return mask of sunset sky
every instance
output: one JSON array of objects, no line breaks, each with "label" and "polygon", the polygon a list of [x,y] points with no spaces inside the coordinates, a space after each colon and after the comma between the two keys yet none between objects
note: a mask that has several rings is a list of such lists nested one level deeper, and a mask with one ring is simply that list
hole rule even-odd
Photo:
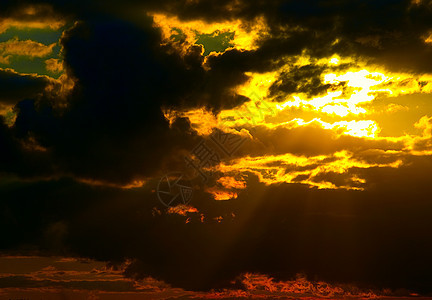
[{"label": "sunset sky", "polygon": [[321,298],[432,297],[432,2],[421,0],[327,0],[305,1],[273,0],[262,1],[232,0],[121,0],[23,1],[1,0],[0,13],[0,299],[158,299]]}]

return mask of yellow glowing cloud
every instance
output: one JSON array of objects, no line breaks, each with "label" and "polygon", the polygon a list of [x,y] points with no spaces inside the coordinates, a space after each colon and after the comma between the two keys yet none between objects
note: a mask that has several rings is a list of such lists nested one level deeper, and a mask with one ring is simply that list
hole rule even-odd
[{"label": "yellow glowing cloud", "polygon": [[[372,88],[390,80],[384,74],[376,72],[372,73],[366,70],[361,70],[356,72],[349,72],[339,75],[333,73],[325,74],[322,83],[327,84],[338,85],[343,82],[346,82],[346,86],[354,88],[349,98],[343,98],[343,90],[328,90],[327,95],[320,97],[316,97],[310,100],[304,100],[302,95],[293,95],[294,100],[290,100],[277,106],[280,111],[288,107],[301,107],[328,114],[334,114],[341,117],[345,117],[351,114],[358,115],[367,113],[366,109],[359,106],[359,104],[372,101],[376,97],[371,93],[384,92],[392,92],[387,89]],[[330,64],[339,63],[339,58],[331,58]]]},{"label": "yellow glowing cloud", "polygon": [[[367,114],[368,112],[366,108],[360,106],[360,104],[369,102],[375,99],[374,93],[384,92],[391,94],[392,90],[379,88],[379,86],[393,79],[378,72],[370,72],[364,69],[354,72],[347,72],[339,75],[332,73],[326,74],[322,81],[325,84],[330,84],[337,85],[342,82],[346,82],[346,86],[354,88],[348,98],[343,98],[343,90],[335,90],[329,89],[327,95],[306,100],[303,95],[293,95],[293,99],[280,104],[273,102],[269,99],[268,90],[282,71],[262,74],[251,73],[247,73],[252,79],[246,84],[237,88],[237,93],[252,98],[251,102],[245,104],[232,110],[221,112],[220,117],[223,119],[228,120],[231,127],[248,124],[257,125],[265,123],[266,116],[274,116],[277,111],[282,111],[286,108],[298,107],[304,110],[308,110],[331,115],[333,114],[342,117],[346,117],[351,114],[354,115]],[[377,131],[378,127],[374,126],[367,135],[363,134],[355,133],[356,136],[373,136]],[[339,58],[333,57],[328,63],[339,63]],[[350,127],[350,131],[354,132],[353,127],[348,125],[355,123],[350,123],[345,127]],[[253,118],[249,117],[251,114]]]},{"label": "yellow glowing cloud", "polygon": [[338,57],[334,57],[332,58],[331,58],[329,62],[331,63],[329,64],[338,65],[340,63],[340,59]]},{"label": "yellow glowing cloud", "polygon": [[13,126],[13,125],[15,122],[17,115],[15,110],[14,109],[14,105],[8,105],[0,103],[0,115],[3,116],[5,124],[9,127]]},{"label": "yellow glowing cloud", "polygon": [[[284,128],[291,129],[310,126],[317,127],[333,132],[330,136],[336,138],[346,135],[359,139],[348,138],[366,149],[369,142],[374,148],[357,153],[342,149],[329,155],[305,156],[288,153],[274,155],[246,156],[237,159],[225,160],[213,169],[224,174],[217,181],[216,186],[205,190],[217,200],[236,199],[240,190],[246,187],[245,183],[234,178],[246,178],[249,173],[258,177],[259,181],[267,185],[286,183],[302,184],[320,189],[364,190],[368,184],[364,170],[371,168],[399,168],[403,163],[403,159],[410,155],[432,155],[432,118],[424,116],[416,123],[408,124],[420,130],[421,134],[409,135],[402,131],[390,136],[379,136],[386,122],[382,123],[379,114],[392,114],[398,118],[402,114],[408,114],[417,108],[409,103],[399,102],[397,97],[409,94],[432,92],[432,76],[403,73],[390,72],[378,67],[348,58],[335,55],[317,60],[310,57],[305,53],[296,57],[287,58],[286,64],[276,71],[267,73],[245,73],[250,79],[244,84],[233,89],[238,94],[247,97],[251,100],[231,110],[223,110],[216,116],[209,111],[202,109],[180,112],[166,112],[165,116],[172,123],[178,116],[187,117],[199,134],[205,136],[211,133],[214,128],[247,136],[254,142],[259,143],[258,137],[252,134],[254,127],[264,127],[268,130]],[[320,79],[321,83],[331,86],[325,93],[312,98],[306,93],[287,94],[283,102],[283,92],[273,96],[270,90],[280,77],[302,66],[320,65],[325,70]],[[172,27],[189,30],[190,43],[194,43],[195,33],[194,28],[204,28],[200,32],[211,33],[217,30],[228,31],[227,23],[223,25],[186,22],[175,21],[169,26],[171,19],[163,17],[154,21],[166,30],[165,36],[169,36]],[[236,43],[236,47],[252,50],[256,36],[246,42]],[[397,147],[386,150],[387,143],[397,143]]]},{"label": "yellow glowing cloud", "polygon": [[406,143],[407,145],[407,150],[409,150],[411,154],[416,155],[432,155],[432,117],[422,116],[419,121],[414,124],[414,126],[422,131],[421,136],[416,136],[410,137]]},{"label": "yellow glowing cloud", "polygon": [[271,108],[268,102],[266,106],[258,107],[254,106],[256,111],[253,114],[247,104],[239,108],[239,111],[233,110],[222,111],[217,119],[210,111],[202,109],[194,110],[188,112],[176,113],[165,111],[165,117],[172,124],[177,117],[187,117],[191,122],[193,128],[201,135],[206,136],[210,134],[213,129],[217,128],[227,132],[235,133],[244,136],[251,137],[244,128],[261,125],[270,128],[275,128],[279,126],[284,126],[288,128],[307,126],[313,123],[319,124],[323,129],[331,129],[340,134],[349,135],[357,137],[376,138],[381,129],[375,121],[369,120],[361,120],[341,121],[332,123],[324,122],[319,117],[307,122],[299,117],[289,121],[274,124],[270,123],[265,123],[265,115]]},{"label": "yellow glowing cloud", "polygon": [[162,109],[165,119],[170,123],[170,127],[176,119],[181,117],[188,118],[191,123],[191,127],[196,130],[198,134],[204,136],[212,134],[213,129],[218,127],[219,120],[212,112],[203,108],[198,108],[200,109],[195,109],[187,111],[177,111],[170,109]]},{"label": "yellow glowing cloud", "polygon": [[215,200],[219,201],[236,199],[238,196],[237,190],[241,190],[246,188],[246,182],[243,180],[239,180],[234,177],[230,176],[226,176],[218,179],[217,181],[217,185],[206,189],[206,192],[212,195]]},{"label": "yellow glowing cloud", "polygon": [[386,111],[386,112],[390,113],[394,113],[400,111],[408,111],[409,109],[409,107],[407,106],[391,103],[387,106]]},{"label": "yellow glowing cloud", "polygon": [[246,188],[246,184],[245,182],[241,180],[237,180],[236,178],[229,176],[225,176],[227,177],[222,177],[217,180],[217,182],[221,184],[224,188],[231,189],[244,189]]},{"label": "yellow glowing cloud", "polygon": [[[400,95],[432,92],[432,77],[427,75],[418,75],[386,72],[376,67],[365,67],[360,64],[356,67],[352,67],[348,70],[322,74],[321,83],[333,85],[324,96],[309,98],[303,94],[286,95],[292,99],[281,103],[274,100],[269,92],[270,88],[280,75],[290,71],[287,65],[277,71],[269,73],[245,73],[251,78],[248,82],[236,88],[235,93],[249,97],[250,101],[233,109],[221,111],[216,117],[209,111],[201,109],[180,113],[180,115],[188,118],[201,135],[208,135],[215,128],[247,136],[255,140],[250,133],[257,126],[264,127],[270,130],[281,128],[291,129],[310,126],[316,126],[333,132],[335,138],[346,135],[361,139],[358,143],[367,143],[372,140],[398,144],[397,148],[390,150],[376,148],[354,154],[347,150],[340,150],[332,154],[307,157],[290,153],[252,157],[248,156],[224,162],[213,168],[223,174],[217,182],[217,186],[206,190],[217,200],[236,199],[238,191],[246,187],[244,183],[233,178],[243,178],[250,174],[256,175],[261,182],[267,185],[283,183],[295,183],[323,189],[364,190],[368,183],[364,173],[359,171],[371,168],[398,168],[403,164],[402,158],[411,155],[432,155],[432,118],[425,116],[412,126],[423,131],[419,136],[402,133],[391,137],[379,136],[382,128],[377,120],[378,111],[385,114],[407,113],[413,111],[415,107],[390,102],[383,102],[376,108],[378,96],[385,95],[386,98],[396,99]],[[336,66],[346,62],[345,58],[334,56],[319,61],[319,64]],[[306,64],[314,63],[306,56],[297,57],[297,64]],[[167,119],[173,121],[179,113],[166,113]],[[298,117],[297,112],[308,112],[307,117]]]},{"label": "yellow glowing cloud", "polygon": [[427,116],[423,116],[419,121],[414,124],[415,127],[423,130],[423,136],[426,137],[431,137],[432,128],[431,124],[432,116],[431,118]]},{"label": "yellow glowing cloud", "polygon": [[178,206],[168,208],[167,213],[172,214],[176,214],[180,215],[185,216],[189,213],[196,213],[200,212],[194,207],[189,205],[176,205]]},{"label": "yellow glowing cloud", "polygon": [[144,186],[147,182],[146,180],[134,180],[129,183],[125,184],[118,184],[99,180],[87,178],[77,178],[76,180],[83,183],[94,186],[100,186],[111,187],[121,189],[129,189],[140,188]]},{"label": "yellow glowing cloud", "polygon": [[379,131],[379,127],[375,122],[370,120],[352,121],[346,121],[336,122],[331,124],[318,120],[324,128],[328,129],[332,129],[336,131],[341,131],[342,135],[343,134],[359,137],[363,137],[374,138]]},{"label": "yellow glowing cloud", "polygon": [[426,35],[422,36],[423,39],[425,43],[430,44],[432,44],[432,31],[429,31]]},{"label": "yellow glowing cloud", "polygon": [[51,54],[54,47],[56,43],[50,45],[46,45],[30,40],[26,40],[22,41],[15,38],[8,41],[0,43],[0,58],[1,62],[6,63],[4,64],[10,63],[10,57],[13,55],[23,56],[38,57],[43,57]]},{"label": "yellow glowing cloud", "polygon": [[58,73],[63,71],[63,65],[61,60],[53,58],[51,58],[45,61],[46,67],[47,70],[52,72],[54,73]]},{"label": "yellow glowing cloud", "polygon": [[[432,155],[432,120],[428,117],[423,117],[415,125],[410,122],[410,126],[418,128],[423,132],[420,136],[409,135],[402,131],[390,136],[379,136],[383,129],[380,114],[395,115],[412,113],[415,108],[408,103],[398,103],[397,96],[418,93],[432,93],[432,76],[389,72],[374,66],[366,66],[361,63],[349,61],[345,58],[334,56],[313,62],[307,55],[296,57],[293,65],[305,65],[317,63],[329,67],[330,71],[321,76],[321,83],[331,85],[325,95],[310,98],[302,93],[287,95],[288,101],[276,102],[269,90],[282,74],[289,72],[293,62],[274,72],[266,73],[245,73],[251,78],[248,82],[235,88],[236,94],[247,96],[251,100],[233,109],[222,111],[216,116],[202,108],[184,112],[167,113],[166,117],[172,121],[179,116],[188,117],[194,127],[200,135],[206,136],[215,128],[228,132],[244,135],[257,142],[253,131],[254,127],[264,127],[269,130],[281,128],[291,129],[310,126],[316,126],[334,133],[335,138],[346,135],[361,139],[355,142],[366,146],[370,140],[382,141],[383,145],[390,143],[398,143],[397,148],[390,151],[385,149],[370,149],[374,157],[369,157],[366,150],[362,155],[367,162],[347,150],[343,150],[329,155],[307,157],[288,153],[277,155],[251,157],[247,156],[239,159],[224,162],[215,168],[223,174],[217,186],[207,191],[217,200],[236,199],[239,187],[233,186],[232,178],[254,174],[265,184],[298,183],[321,189],[336,189],[363,190],[369,184],[359,170],[371,168],[397,168],[402,165],[402,158],[411,155]],[[337,73],[330,67],[350,63],[350,69],[340,69]]]},{"label": "yellow glowing cloud", "polygon": [[267,100],[269,87],[273,84],[278,73],[277,72],[257,73],[246,72],[245,74],[251,78],[243,85],[236,87],[236,93],[249,98],[251,100],[231,110],[224,110],[219,115],[219,126],[220,128],[222,123],[226,130],[227,128],[241,127],[247,125],[257,125],[265,123],[266,116],[274,116],[276,113],[276,103]]},{"label": "yellow glowing cloud", "polygon": [[210,187],[212,188],[207,188],[206,191],[207,193],[211,194],[215,201],[223,201],[235,199],[238,197],[238,194],[235,192],[223,189],[221,189],[217,187]]},{"label": "yellow glowing cloud", "polygon": [[54,79],[49,76],[49,83],[44,90],[52,96],[52,97],[56,97],[56,102],[52,104],[57,108],[63,108],[67,107],[68,103],[66,98],[72,91],[75,86],[75,82],[73,78],[64,73],[58,79]]},{"label": "yellow glowing cloud", "polygon": [[256,98],[251,100],[258,100],[263,99],[267,96],[269,87],[274,83],[277,77],[278,72],[257,73],[247,72],[246,71],[245,75],[249,76],[250,79],[243,85],[237,87],[236,91],[239,95],[243,95],[247,97],[254,98],[250,96],[252,96]]},{"label": "yellow glowing cloud", "polygon": [[[341,151],[328,156],[324,155],[311,157],[302,156],[298,156],[291,154],[273,155],[254,157],[245,157],[235,160],[228,164],[224,163],[216,167],[217,169],[225,174],[241,174],[254,173],[259,179],[259,180],[267,185],[279,183],[300,183],[321,189],[334,189],[363,190],[362,185],[367,181],[355,174],[349,174],[350,169],[365,169],[373,167],[385,167],[398,168],[403,162],[397,159],[394,162],[385,164],[373,163],[368,163],[354,159],[352,154],[346,151]],[[346,179],[344,184],[339,184],[323,179],[317,180],[314,178],[328,173],[344,174]]]}]

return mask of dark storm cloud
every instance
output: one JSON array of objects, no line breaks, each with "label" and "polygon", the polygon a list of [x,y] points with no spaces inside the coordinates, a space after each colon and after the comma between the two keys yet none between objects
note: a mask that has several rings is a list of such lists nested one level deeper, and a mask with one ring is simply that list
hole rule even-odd
[{"label": "dark storm cloud", "polygon": [[[199,45],[191,47],[184,58],[168,47],[160,47],[160,32],[153,28],[150,18],[143,17],[147,23],[145,27],[137,27],[129,22],[101,15],[96,19],[84,20],[65,33],[63,40],[65,66],[70,77],[76,79],[76,87],[67,98],[68,106],[63,112],[56,111],[51,94],[41,99],[27,101],[17,104],[17,121],[12,129],[19,139],[33,137],[39,145],[47,149],[52,155],[52,165],[62,174],[74,174],[78,176],[117,183],[127,183],[139,177],[151,175],[163,168],[163,160],[182,149],[191,149],[196,141],[195,134],[185,120],[179,119],[170,127],[162,112],[161,107],[183,109],[202,106],[217,111],[222,108],[232,108],[248,99],[231,91],[232,87],[247,80],[247,76],[240,72],[228,76],[224,73],[216,71],[205,72],[202,66],[202,58]],[[18,91],[12,87],[11,93]]]},{"label": "dark storm cloud", "polygon": [[260,48],[252,53],[244,53],[243,57],[252,57],[247,60],[255,62],[249,65],[249,69],[261,70],[259,66],[270,67],[271,63],[287,55],[301,54],[304,49],[308,55],[318,58],[336,54],[364,59],[396,71],[404,70],[419,73],[432,71],[431,60],[431,45],[424,42],[432,26],[432,6],[423,1],[418,5],[406,0],[402,1],[275,1],[258,2],[236,1],[220,3],[209,1],[189,2],[180,8],[184,3],[166,5],[167,9],[185,19],[198,18],[206,20],[226,20],[241,19],[252,22],[255,17],[264,16],[269,26],[270,36],[262,39],[260,43]]},{"label": "dark storm cloud", "polygon": [[17,73],[10,70],[0,70],[0,103],[8,105],[15,105],[17,102],[26,98],[36,98],[44,93],[44,90],[50,82],[46,77],[39,77],[31,75],[22,75]]},{"label": "dark storm cloud", "polygon": [[310,65],[299,67],[294,69],[287,72],[283,72],[280,77],[281,79],[273,85],[270,89],[270,91],[274,90],[278,91],[280,90],[287,94],[300,93],[305,93],[309,96],[314,95],[319,95],[326,92],[330,88],[331,84],[323,84],[321,81],[322,68],[317,67]]},{"label": "dark storm cloud", "polygon": [[[279,67],[278,58],[302,53],[305,48],[310,54],[319,56],[341,50],[363,55],[363,43],[359,42],[372,28],[387,33],[392,30],[397,33],[385,35],[389,39],[399,37],[398,32],[407,29],[395,21],[419,12],[418,6],[410,7],[409,2],[400,2],[388,6],[374,3],[312,1],[304,4],[273,1],[265,5],[236,2],[216,3],[205,1],[186,4],[184,11],[171,2],[161,2],[161,7],[175,11],[185,19],[199,17],[205,19],[210,17],[208,12],[220,19],[233,17],[251,21],[256,15],[265,15],[270,27],[271,37],[262,39],[259,49],[251,51],[230,50],[222,55],[208,57],[209,72],[203,70],[199,46],[191,47],[185,58],[171,52],[169,46],[159,47],[160,39],[158,31],[152,28],[150,19],[143,16],[138,25],[108,15],[116,6],[110,2],[103,6],[97,1],[74,10],[70,5],[53,1],[54,7],[83,18],[84,21],[68,32],[63,40],[67,72],[77,79],[77,87],[71,96],[68,110],[63,117],[48,116],[46,107],[43,117],[38,111],[39,102],[33,109],[30,103],[18,105],[19,113],[15,130],[19,136],[34,135],[41,145],[52,151],[56,165],[65,172],[87,177],[126,182],[144,173],[151,174],[161,166],[164,154],[175,145],[185,143],[184,148],[192,144],[189,134],[179,135],[169,128],[160,110],[160,106],[188,107],[205,106],[213,110],[234,107],[248,99],[232,92],[232,88],[248,80],[245,71],[269,71]],[[305,92],[311,95],[318,94],[330,86],[321,83],[320,79],[323,69],[312,66],[304,66],[283,74],[271,89],[273,94],[289,94],[295,92]],[[371,10],[374,18],[368,18],[356,25],[352,22],[360,19],[354,14]],[[300,26],[301,31],[283,35],[281,30],[292,25]],[[120,17],[135,2],[131,1],[118,7]],[[147,152],[150,143],[164,150]],[[141,6],[146,9],[157,9],[150,2]],[[382,14],[387,8],[391,13],[387,18]],[[19,92],[12,87],[5,94]],[[42,125],[48,118],[53,126]],[[383,55],[387,55],[384,48],[378,46]],[[336,38],[341,38],[340,42],[332,45]],[[230,14],[225,16],[221,13],[229,10]],[[232,6],[240,8],[230,10]]]},{"label": "dark storm cloud", "polygon": [[[412,289],[423,292],[430,292],[430,245],[431,209],[428,174],[431,166],[430,159],[416,158],[411,161],[411,165],[398,169],[371,169],[362,171],[372,184],[367,192],[319,190],[293,184],[268,187],[257,183],[253,176],[249,180],[249,189],[237,199],[229,202],[215,202],[200,192],[193,204],[206,216],[206,223],[200,223],[200,214],[191,214],[191,222],[186,224],[183,216],[150,213],[157,201],[147,188],[133,191],[120,191],[115,189],[90,187],[65,180],[53,182],[12,185],[2,195],[2,248],[11,248],[18,245],[29,252],[60,254],[68,253],[110,261],[121,261],[125,258],[132,258],[134,262],[127,271],[128,276],[143,277],[150,275],[174,285],[190,289],[203,289],[227,285],[242,272],[256,272],[268,274],[278,279],[291,279],[298,271],[318,280],[346,282],[358,282],[372,286]],[[224,219],[220,224],[211,218],[223,215]],[[54,239],[60,241],[61,247],[52,245]],[[52,230],[61,222],[63,230]]]},{"label": "dark storm cloud", "polygon": [[[395,1],[289,1],[274,0],[262,2],[236,1],[189,1],[163,2],[159,9],[150,5],[153,9],[161,11],[166,10],[187,20],[197,18],[213,21],[240,19],[251,21],[258,16],[264,16],[269,25],[269,29],[272,34],[270,38],[262,40],[262,47],[266,48],[266,54],[272,53],[274,59],[287,54],[293,54],[294,48],[299,55],[303,49],[313,56],[320,57],[330,55],[335,53],[367,59],[374,63],[381,64],[393,70],[403,69],[416,72],[431,72],[431,46],[423,42],[432,25],[432,6],[425,1],[415,4],[411,0]],[[301,32],[293,32],[292,28],[301,28]]]},{"label": "dark storm cloud", "polygon": [[[82,16],[100,13],[115,13],[127,18],[137,21],[138,15],[146,11],[154,11],[173,14],[184,20],[201,19],[209,22],[240,19],[251,22],[256,16],[264,16],[269,24],[274,45],[285,43],[284,39],[273,39],[276,35],[280,35],[293,27],[299,27],[311,37],[315,37],[304,41],[308,49],[316,53],[330,53],[335,50],[342,53],[366,55],[375,58],[383,58],[392,51],[402,59],[402,52],[412,60],[417,59],[411,55],[415,49],[422,50],[422,55],[427,55],[427,46],[419,38],[429,30],[432,21],[430,21],[431,7],[424,1],[414,5],[411,0],[395,1],[332,1],[328,0],[316,1],[283,1],[279,0],[254,2],[226,0],[222,1],[178,1],[164,0],[156,2],[152,1],[138,1],[128,0],[121,3],[114,1],[72,1],[68,2],[58,1],[48,1],[58,10]],[[285,39],[294,42],[293,36],[285,36]],[[336,39],[340,39],[340,43],[330,46]],[[282,52],[287,50],[275,47],[275,51]],[[324,39],[330,42],[323,44]],[[401,47],[395,49],[395,44]]]},{"label": "dark storm cloud", "polygon": [[[370,192],[311,190],[304,186],[284,185],[267,188],[250,181],[250,189],[237,199],[225,204],[212,202],[202,196],[194,205],[208,217],[222,215],[225,219],[222,223],[212,222],[200,223],[198,215],[187,225],[181,217],[176,218],[156,217],[150,228],[142,224],[140,215],[133,216],[130,209],[119,203],[99,213],[101,219],[106,219],[105,224],[113,224],[108,228],[99,228],[101,236],[95,242],[93,234],[88,233],[86,252],[93,247],[139,259],[130,269],[128,273],[142,276],[148,272],[171,283],[192,289],[213,287],[220,283],[225,284],[242,272],[263,272],[279,278],[292,278],[296,272],[302,271],[311,276],[317,275],[319,279],[345,281],[361,281],[380,286],[415,288],[430,292],[430,277],[427,266],[430,262],[428,251],[430,244],[428,230],[431,226],[429,192],[418,192],[430,184],[427,174],[430,160],[415,159],[412,166],[401,169],[365,170],[368,180],[380,187],[379,191],[372,187]],[[84,238],[80,233],[93,223],[91,213],[81,220],[78,239]],[[118,230],[119,224],[115,224],[116,214],[110,214],[118,208],[118,218],[124,214],[130,215],[128,221],[121,224],[122,230]],[[407,179],[408,174],[424,174],[421,180]],[[124,247],[131,241],[141,241],[143,246]],[[133,224],[140,224],[139,230],[127,230]],[[120,239],[122,246],[113,246],[112,240]],[[228,217],[232,211],[237,216],[233,219]],[[130,237],[124,236],[124,232],[130,232]]]},{"label": "dark storm cloud", "polygon": [[[114,13],[133,21],[139,23],[145,10],[172,14],[184,20],[202,19],[210,22],[241,19],[246,22],[254,22],[254,18],[264,16],[269,26],[270,36],[262,39],[260,48],[254,52],[254,64],[265,65],[270,61],[292,54],[300,54],[305,49],[309,55],[320,57],[338,53],[342,55],[355,56],[365,58],[393,69],[402,68],[417,72],[429,71],[431,67],[428,63],[430,56],[430,46],[424,43],[424,37],[431,28],[431,6],[425,2],[414,4],[410,0],[396,1],[321,1],[285,1],[277,0],[261,2],[237,1],[230,0],[218,1],[174,1],[166,0],[155,2],[150,1],[146,2],[129,0],[121,3],[111,1],[84,1],[73,1],[69,3],[50,1],[57,9],[80,16],[90,16],[99,12]],[[246,58],[251,54],[245,53]],[[254,68],[251,64],[248,68]]]}]

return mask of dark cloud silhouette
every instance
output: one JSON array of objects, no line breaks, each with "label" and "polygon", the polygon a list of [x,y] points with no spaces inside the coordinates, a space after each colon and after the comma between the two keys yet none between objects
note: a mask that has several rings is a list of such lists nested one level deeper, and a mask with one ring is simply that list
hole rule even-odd
[{"label": "dark cloud silhouette", "polygon": [[61,112],[57,112],[49,97],[19,103],[16,107],[18,114],[16,123],[13,129],[20,138],[31,136],[43,147],[48,149],[52,157],[52,163],[60,172],[121,183],[126,183],[140,176],[152,175],[161,168],[164,159],[170,156],[175,151],[192,148],[195,135],[190,129],[183,131],[177,128],[178,121],[170,128],[161,108],[179,108],[206,107],[215,111],[234,107],[248,99],[233,92],[231,88],[249,79],[241,71],[228,74],[217,69],[206,72],[202,65],[203,58],[198,46],[191,46],[183,57],[168,46],[160,46],[161,41],[159,31],[152,27],[151,18],[143,17],[147,23],[139,28],[128,21],[102,15],[97,18],[83,21],[66,32],[62,40],[65,64],[68,75],[76,81],[76,87],[67,98],[67,108]]},{"label": "dark cloud silhouette", "polygon": [[10,70],[2,70],[0,73],[0,103],[8,105],[15,105],[18,101],[23,100],[26,98],[36,98],[44,93],[44,89],[51,83],[47,78],[43,77],[39,77],[30,75],[24,75],[18,74]]},{"label": "dark cloud silhouette", "polygon": [[[157,205],[157,199],[149,191],[150,187],[132,191],[90,187],[67,180],[13,185],[2,193],[2,248],[17,246],[34,252],[43,250],[49,253],[70,253],[103,260],[122,261],[125,257],[135,259],[127,272],[130,276],[141,277],[151,275],[174,285],[192,289],[203,289],[226,285],[241,272],[263,272],[280,279],[292,278],[297,272],[303,272],[312,278],[329,281],[358,282],[369,285],[393,288],[403,287],[430,293],[429,254],[430,203],[428,191],[430,159],[419,158],[413,160],[411,165],[400,169],[369,169],[364,171],[372,184],[367,192],[319,190],[297,185],[262,186],[251,176],[248,189],[236,200],[224,203],[216,202],[201,193],[192,202],[208,220],[201,224],[199,214],[191,214],[192,221],[186,224],[183,216],[151,213],[151,208]],[[50,248],[52,237],[50,228],[59,222],[65,223],[65,229],[60,236],[63,248]],[[211,219],[223,215],[223,222],[219,223]],[[417,174],[425,175],[419,180]],[[33,198],[38,194],[38,202]]]}]

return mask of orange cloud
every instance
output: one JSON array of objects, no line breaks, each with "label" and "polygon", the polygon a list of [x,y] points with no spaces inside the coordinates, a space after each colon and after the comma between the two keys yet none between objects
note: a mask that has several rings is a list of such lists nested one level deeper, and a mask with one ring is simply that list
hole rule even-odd
[{"label": "orange cloud", "polygon": [[194,207],[189,205],[178,205],[174,207],[169,207],[167,211],[168,214],[176,214],[180,215],[185,216],[189,213],[196,213],[200,212]]},{"label": "orange cloud", "polygon": [[398,168],[403,162],[396,157],[393,161],[386,163],[374,163],[361,160],[355,158],[353,153],[345,151],[341,151],[330,155],[323,155],[311,157],[293,155],[288,153],[279,155],[268,155],[256,157],[245,157],[237,159],[229,163],[223,163],[215,168],[224,174],[241,174],[245,176],[249,173],[254,174],[258,177],[260,181],[268,185],[280,183],[300,183],[321,189],[331,189],[364,190],[363,186],[366,182],[364,178],[359,177],[353,170],[366,169],[374,167],[381,167]]},{"label": "orange cloud", "polygon": [[256,293],[254,292],[262,293],[266,291],[281,297],[286,296],[303,295],[303,297],[313,297],[314,299],[321,298],[345,298],[350,297],[357,298],[379,298],[372,290],[361,290],[354,286],[347,286],[341,287],[336,285],[332,285],[322,281],[314,282],[309,281],[303,276],[297,274],[297,279],[289,281],[276,281],[272,278],[265,275],[247,273],[243,275],[242,282],[249,293]]},{"label": "orange cloud", "polygon": [[217,180],[217,182],[221,184],[224,188],[231,189],[245,189],[246,187],[246,183],[242,180],[237,180],[236,178],[229,176],[225,176],[227,177],[222,177]]},{"label": "orange cloud", "polygon": [[215,200],[219,201],[223,201],[227,200],[236,199],[238,196],[239,195],[235,192],[227,190],[222,188],[216,187],[210,187],[212,188],[207,188],[206,191],[207,193],[211,194],[214,199]]}]

